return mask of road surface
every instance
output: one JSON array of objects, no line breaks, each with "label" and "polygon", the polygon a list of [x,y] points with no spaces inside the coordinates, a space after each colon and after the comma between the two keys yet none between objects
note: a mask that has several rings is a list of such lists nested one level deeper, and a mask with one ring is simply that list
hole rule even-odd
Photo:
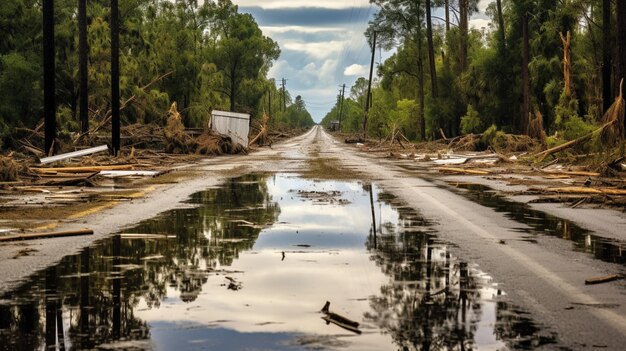
[{"label": "road surface", "polygon": [[[165,184],[144,188],[145,197],[64,224],[58,229],[91,228],[96,232],[94,236],[31,241],[28,245],[39,250],[28,256],[12,259],[16,252],[24,248],[23,244],[7,244],[0,246],[0,290],[7,291],[34,272],[57,262],[64,256],[76,252],[97,240],[163,211],[184,205],[180,203],[194,192],[219,184],[223,178],[251,173],[266,172],[293,172],[312,177],[371,180],[432,222],[440,238],[455,244],[456,256],[476,263],[498,283],[516,305],[530,312],[533,320],[557,335],[560,345],[576,349],[591,349],[599,347],[614,350],[622,349],[626,342],[626,292],[623,280],[599,285],[584,285],[584,279],[618,273],[623,274],[624,266],[600,261],[585,253],[572,251],[571,242],[553,237],[538,236],[535,242],[519,240],[521,224],[490,208],[482,206],[410,171],[398,164],[358,152],[356,148],[336,141],[318,125],[305,134],[245,156],[229,156],[208,159],[199,164],[182,167],[177,171],[188,175],[184,180],[173,184]],[[625,241],[626,226],[623,214],[609,213],[599,220],[612,229],[608,235]],[[559,209],[563,215],[576,219],[576,212]],[[593,228],[594,224],[581,217],[582,225]]]}]

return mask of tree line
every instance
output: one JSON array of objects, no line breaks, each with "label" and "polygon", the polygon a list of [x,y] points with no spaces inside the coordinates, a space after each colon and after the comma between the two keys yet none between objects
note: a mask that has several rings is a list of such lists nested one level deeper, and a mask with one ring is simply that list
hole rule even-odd
[{"label": "tree line", "polygon": [[[303,101],[297,106],[286,91],[284,95],[267,73],[281,53],[277,42],[264,35],[252,15],[239,12],[238,6],[227,0],[209,1],[187,0],[119,0],[120,40],[120,94],[122,102],[133,96],[134,101],[122,110],[122,123],[163,123],[170,104],[176,101],[187,126],[200,127],[208,120],[211,110],[218,109],[249,113],[257,118],[266,112],[268,98],[274,106],[272,124],[288,126],[313,124],[302,116]],[[0,138],[4,147],[11,147],[16,127],[34,128],[43,116],[43,73],[42,2],[38,0],[15,0],[0,2],[0,29],[3,39],[0,43]],[[78,0],[54,0],[55,67],[57,124],[60,133],[74,133],[80,131],[79,110],[80,109]],[[88,104],[89,120],[103,121],[112,104],[110,94],[111,46],[110,27],[111,11],[109,0],[89,0],[87,4]],[[280,96],[286,96],[282,109],[278,108]]]},{"label": "tree line", "polygon": [[[619,94],[620,83],[626,72],[626,3],[622,1],[600,0],[495,0],[485,10],[491,21],[487,28],[469,28],[469,17],[478,11],[478,0],[369,0],[379,8],[364,34],[371,42],[375,32],[380,46],[385,49],[397,48],[395,53],[378,66],[378,79],[374,83],[371,108],[368,114],[368,131],[370,135],[383,136],[398,128],[410,138],[417,140],[429,140],[469,133],[480,133],[490,128],[510,133],[526,134],[536,138],[540,132],[548,134],[548,143],[576,138],[597,128],[603,115]],[[343,104],[342,131],[359,131],[365,108],[363,85],[368,81],[361,77],[352,88],[350,98]],[[323,123],[340,119],[338,104],[326,116]]]}]

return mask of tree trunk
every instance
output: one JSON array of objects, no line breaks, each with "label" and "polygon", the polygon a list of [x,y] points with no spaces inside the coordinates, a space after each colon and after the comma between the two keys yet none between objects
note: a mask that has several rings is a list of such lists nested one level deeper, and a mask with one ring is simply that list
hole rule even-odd
[{"label": "tree trunk", "polygon": [[118,155],[121,147],[120,128],[120,82],[119,43],[120,32],[118,0],[111,0],[110,4],[111,8],[111,21],[110,25],[111,35],[111,107],[112,115],[111,119],[112,123],[112,147],[111,151],[114,156]]},{"label": "tree trunk", "polygon": [[[621,1],[616,1],[617,5],[617,25],[618,61],[618,74],[616,82],[617,85],[626,75],[626,1],[620,0]],[[626,125],[626,118],[623,119]]]},{"label": "tree trunk", "polygon": [[530,108],[530,81],[528,65],[529,63],[529,44],[528,21],[528,14],[524,13],[522,21],[522,38],[523,42],[522,47],[522,65],[521,69],[522,81],[522,88],[523,96],[521,116],[519,128],[522,133],[528,134],[529,130],[529,122],[528,124]]},{"label": "tree trunk", "polygon": [[603,0],[602,5],[603,6],[602,11],[603,20],[602,31],[602,48],[603,52],[602,75],[602,80],[603,112],[608,110],[613,101],[613,92],[611,87],[612,59],[611,26],[611,0]]},{"label": "tree trunk", "polygon": [[431,78],[431,94],[433,98],[438,98],[438,88],[434,53],[433,40],[432,26],[431,19],[431,0],[426,0],[426,17],[427,35],[427,39],[429,62],[429,66]]},{"label": "tree trunk", "polygon": [[79,37],[79,75],[80,87],[79,91],[80,119],[81,133],[87,133],[89,129],[88,110],[88,53],[87,30],[86,5],[87,0],[78,0],[78,15]]},{"label": "tree trunk", "polygon": [[563,44],[563,61],[564,83],[564,89],[565,95],[569,101],[572,96],[571,69],[571,49],[570,51],[571,35],[569,31],[568,31],[565,37],[562,33],[559,33],[561,39]]},{"label": "tree trunk", "polygon": [[231,73],[231,78],[230,76],[231,81],[230,90],[230,111],[233,112],[235,111],[235,89],[236,91],[235,82],[235,78],[233,73]]},{"label": "tree trunk", "polygon": [[449,6],[449,0],[445,0],[444,2],[445,20],[445,26],[446,34],[450,29],[450,24],[449,13],[450,15]]},{"label": "tree trunk", "polygon": [[235,111],[236,85],[236,74],[238,65],[238,61],[237,63],[236,59],[231,68],[230,77],[230,111],[233,112]]},{"label": "tree trunk", "polygon": [[[418,123],[419,131],[422,141],[426,140],[425,113],[425,102],[424,79],[423,56],[422,36],[421,33],[421,28],[419,28],[416,36],[418,55],[417,65],[418,71],[418,84],[419,106],[419,118]],[[419,15],[420,10],[419,7],[419,1],[417,10],[418,16],[418,23],[421,23],[421,19]]]},{"label": "tree trunk", "polygon": [[44,89],[44,132],[45,139],[44,144],[44,148],[46,155],[51,155],[54,140],[56,137],[56,126],[55,75],[55,53],[54,30],[54,0],[44,0],[42,5],[43,9],[43,66],[44,77],[43,81]]},{"label": "tree trunk", "polygon": [[459,67],[461,72],[465,71],[467,67],[467,58],[468,36],[468,0],[459,0],[460,21],[459,25],[460,33],[460,48]]},{"label": "tree trunk", "polygon": [[497,0],[496,3],[497,14],[498,18],[499,36],[501,42],[500,45],[501,54],[503,54],[506,49],[506,38],[503,15],[502,11],[501,0]]}]

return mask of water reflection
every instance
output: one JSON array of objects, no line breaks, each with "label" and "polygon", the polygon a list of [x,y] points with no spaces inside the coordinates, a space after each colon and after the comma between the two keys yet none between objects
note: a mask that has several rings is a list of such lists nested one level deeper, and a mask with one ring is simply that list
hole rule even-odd
[{"label": "water reflection", "polygon": [[[59,264],[33,276],[30,282],[3,297],[0,303],[0,349],[91,349],[96,348],[241,350],[246,349],[299,350],[305,349],[410,350],[528,348],[554,341],[554,336],[544,337],[528,317],[498,297],[502,293],[487,276],[470,263],[458,260],[450,253],[448,245],[439,241],[429,222],[370,185],[357,182],[318,182],[284,175],[264,176],[258,175],[229,180],[224,186],[192,195],[188,207],[167,212],[72,256],[67,257]],[[360,323],[362,334],[353,334],[321,320],[319,311],[325,300],[332,300],[331,309]]]},{"label": "water reflection", "polygon": [[[576,250],[587,252],[591,254],[596,258],[604,261],[622,264],[626,264],[626,256],[623,249],[626,245],[624,241],[616,240],[595,235],[590,231],[581,227],[570,221],[531,208],[527,204],[508,200],[484,185],[461,183],[452,183],[457,189],[463,189],[459,193],[472,200],[482,205],[492,208],[498,212],[502,212],[508,217],[520,223],[528,225],[530,228],[519,228],[520,232],[532,234],[545,234],[573,241]],[[525,237],[524,241],[537,242],[531,237]]]}]

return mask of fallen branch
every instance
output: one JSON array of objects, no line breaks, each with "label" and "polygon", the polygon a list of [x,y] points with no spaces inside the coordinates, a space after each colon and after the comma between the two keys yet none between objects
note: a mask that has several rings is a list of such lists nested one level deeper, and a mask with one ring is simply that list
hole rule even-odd
[{"label": "fallen branch", "polygon": [[[97,132],[109,122],[112,116],[112,110],[108,110],[104,117],[103,121],[91,131],[86,134]],[[157,77],[141,88],[142,91],[144,91],[154,84],[163,79],[171,75],[175,71],[171,71]],[[119,110],[121,111],[125,109],[137,99],[138,96],[134,95],[129,98],[120,106]]]},{"label": "fallen branch", "polygon": [[[613,125],[618,125],[618,129],[622,128],[623,120],[619,117],[623,115],[624,107],[624,103],[622,98],[621,83],[620,84],[620,93],[611,107],[603,117],[603,120],[606,121],[601,127],[581,137],[549,149],[536,154],[534,156],[540,156],[540,162],[548,156],[558,152],[572,147],[580,143],[588,140],[595,134],[599,132],[601,135],[605,135],[605,131],[610,131]],[[623,133],[621,129],[619,133]],[[623,137],[621,134],[619,137]]]},{"label": "fallen branch", "polygon": [[345,143],[347,144],[364,143],[364,139],[359,137],[360,138],[351,138],[353,139],[347,138],[345,139]]},{"label": "fallen branch", "polygon": [[448,139],[445,134],[442,128],[439,128],[440,135],[441,135],[444,141],[447,141]]},{"label": "fallen branch", "polygon": [[321,311],[326,315],[322,319],[326,321],[327,324],[332,323],[340,327],[358,334],[361,334],[361,332],[358,328],[360,323],[351,320],[345,317],[335,313],[329,311],[330,302],[327,301]]},{"label": "fallen branch", "polygon": [[587,279],[585,280],[585,284],[588,285],[604,283],[616,280],[622,279],[624,278],[620,275],[614,274],[616,275],[611,275],[602,277],[598,277]]},{"label": "fallen branch", "polygon": [[600,173],[596,172],[576,171],[542,171],[545,173],[550,174],[563,175],[578,176],[597,177],[601,175]]},{"label": "fallen branch", "polygon": [[552,192],[572,194],[592,194],[615,195],[626,195],[626,189],[602,188],[575,187],[559,187],[555,188],[547,188],[543,190],[546,192]]},{"label": "fallen branch", "polygon": [[488,175],[491,173],[490,172],[479,170],[468,169],[452,167],[438,167],[440,168],[436,168],[441,172],[446,172],[460,174],[481,175]]},{"label": "fallen branch", "polygon": [[4,242],[20,240],[30,240],[43,238],[64,237],[73,236],[88,235],[92,235],[94,232],[90,229],[82,229],[78,230],[72,230],[55,232],[39,233],[18,234],[14,235],[0,236],[0,242]]}]

